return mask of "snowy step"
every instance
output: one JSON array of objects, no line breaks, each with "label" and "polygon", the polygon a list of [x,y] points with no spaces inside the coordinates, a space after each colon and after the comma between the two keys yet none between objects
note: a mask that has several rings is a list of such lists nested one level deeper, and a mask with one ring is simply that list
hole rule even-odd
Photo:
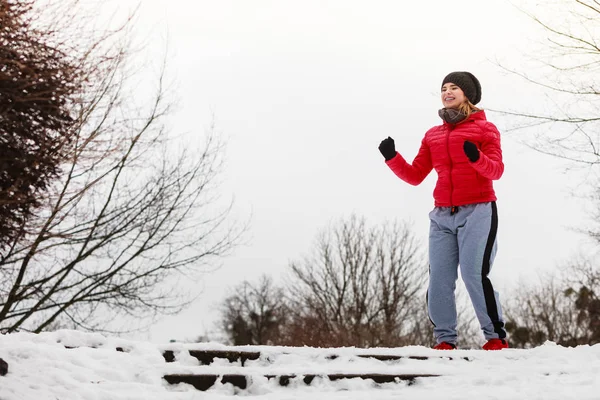
[{"label": "snowy step", "polygon": [[[186,352],[198,360],[201,365],[210,365],[217,359],[225,359],[232,363],[240,362],[243,367],[248,360],[259,360],[261,357],[261,352],[252,351],[220,350],[197,350],[191,349]],[[353,357],[368,359],[373,359],[381,361],[396,361],[404,359],[417,360],[443,359],[452,360],[460,360],[471,361],[470,357],[454,357],[447,355],[434,356],[381,354],[370,354],[352,354]],[[175,362],[177,359],[175,352],[171,350],[163,351],[163,356],[166,362]],[[324,360],[335,360],[341,356],[337,354],[324,355]],[[264,355],[262,358],[268,362],[273,362],[268,355]],[[290,353],[280,353],[285,355]]]},{"label": "snowy step", "polygon": [[[197,359],[203,365],[211,365],[215,359],[226,359],[230,362],[234,362],[241,361],[242,367],[247,360],[256,360],[260,358],[260,352],[239,351],[223,350],[188,350],[189,355]],[[166,362],[176,362],[176,357],[174,351],[169,350],[162,352]]]},{"label": "snowy step", "polygon": [[179,346],[177,348],[163,349],[162,355],[166,363],[162,378],[171,385],[187,384],[202,392],[226,384],[244,390],[251,387],[269,385],[283,386],[312,385],[319,383],[359,379],[377,384],[398,383],[413,384],[417,378],[429,378],[452,375],[460,363],[472,364],[473,358],[463,353],[455,354],[450,352],[419,348],[377,349],[287,347],[250,346],[244,347],[225,346],[220,348]]},{"label": "snowy step", "polygon": [[[291,380],[302,380],[306,385],[310,385],[315,378],[327,379],[331,381],[360,378],[364,380],[371,380],[376,383],[380,384],[385,383],[392,383],[402,381],[408,381],[409,386],[418,378],[426,378],[437,377],[440,375],[428,374],[385,374],[373,373],[371,374],[307,374],[297,375],[293,374],[285,375],[262,375],[268,380],[276,380],[280,386],[288,386]],[[235,374],[226,374],[222,375],[212,374],[172,374],[162,377],[170,384],[175,384],[186,383],[201,391],[206,391],[215,385],[218,381],[222,384],[230,384],[241,389],[247,389],[252,383],[253,377],[249,375]]]}]

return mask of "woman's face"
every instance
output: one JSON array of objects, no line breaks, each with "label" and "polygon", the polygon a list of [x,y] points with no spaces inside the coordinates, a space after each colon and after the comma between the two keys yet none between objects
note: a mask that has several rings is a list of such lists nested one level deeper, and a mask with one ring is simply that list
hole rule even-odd
[{"label": "woman's face", "polygon": [[442,86],[441,93],[441,99],[443,104],[445,108],[457,108],[466,101],[466,98],[463,91],[456,85],[450,82],[448,82]]}]

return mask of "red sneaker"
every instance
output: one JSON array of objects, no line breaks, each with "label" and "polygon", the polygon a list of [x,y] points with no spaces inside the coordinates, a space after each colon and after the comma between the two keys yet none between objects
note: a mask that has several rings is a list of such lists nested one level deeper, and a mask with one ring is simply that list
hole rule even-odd
[{"label": "red sneaker", "polygon": [[456,349],[456,345],[451,343],[445,342],[441,342],[434,346],[433,349],[440,350],[452,350]]},{"label": "red sneaker", "polygon": [[482,346],[483,350],[500,350],[509,347],[508,342],[504,339],[491,339],[484,345]]}]

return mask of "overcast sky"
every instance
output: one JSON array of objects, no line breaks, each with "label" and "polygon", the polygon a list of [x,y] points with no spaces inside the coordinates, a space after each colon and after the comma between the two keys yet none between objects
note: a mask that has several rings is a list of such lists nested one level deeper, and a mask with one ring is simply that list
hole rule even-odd
[{"label": "overcast sky", "polygon": [[[356,213],[375,225],[389,219],[412,220],[417,235],[426,245],[435,176],[434,172],[417,188],[398,180],[385,165],[377,147],[382,138],[393,136],[398,150],[410,161],[416,154],[425,131],[441,122],[437,114],[441,81],[450,71],[468,70],[480,79],[483,95],[480,107],[494,109],[520,109],[537,102],[537,93],[514,76],[504,73],[494,60],[519,68],[539,33],[529,19],[504,0],[409,1],[289,0],[142,0],[135,29],[149,40],[148,54],[160,54],[169,42],[169,74],[176,83],[179,108],[170,121],[174,129],[202,135],[214,113],[218,130],[229,138],[223,187],[224,196],[235,197],[235,211],[242,219],[252,215],[247,245],[236,250],[217,271],[206,275],[196,289],[203,294],[197,302],[179,316],[165,318],[138,338],[156,341],[191,338],[212,330],[217,317],[215,307],[232,285],[267,272],[278,280],[290,262],[308,253],[318,232],[334,220]],[[491,276],[501,295],[523,279],[533,279],[538,272],[553,270],[576,251],[582,239],[568,229],[582,221],[581,204],[569,196],[569,180],[556,160],[532,151],[518,143],[518,133],[505,133],[511,121],[490,111],[487,116],[503,133],[505,174],[496,185],[499,214],[499,251]]]}]

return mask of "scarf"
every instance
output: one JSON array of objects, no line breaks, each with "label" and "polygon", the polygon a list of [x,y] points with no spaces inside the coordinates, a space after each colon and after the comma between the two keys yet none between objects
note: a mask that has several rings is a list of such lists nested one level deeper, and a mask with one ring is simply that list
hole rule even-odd
[{"label": "scarf", "polygon": [[466,114],[465,114],[460,111],[456,109],[448,108],[443,108],[438,111],[438,115],[446,122],[452,124],[456,124],[462,121],[466,118]]}]

